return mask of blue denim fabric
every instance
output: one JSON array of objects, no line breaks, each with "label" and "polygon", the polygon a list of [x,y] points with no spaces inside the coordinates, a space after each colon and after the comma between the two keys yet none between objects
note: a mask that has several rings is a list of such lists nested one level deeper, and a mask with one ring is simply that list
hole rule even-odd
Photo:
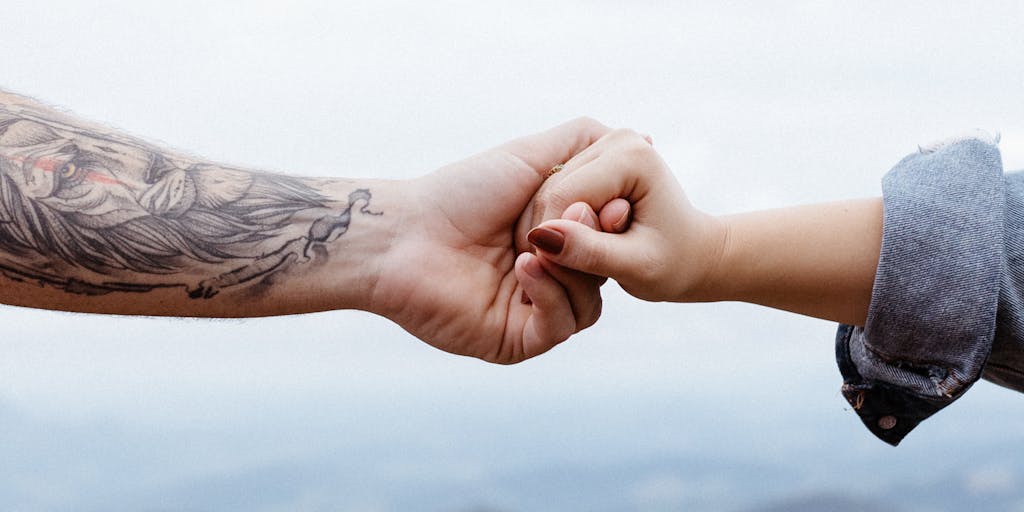
[{"label": "blue denim fabric", "polygon": [[922,421],[957,399],[981,377],[1024,392],[1024,220],[1024,174],[1003,174],[1000,155],[993,142],[971,138],[938,145],[906,157],[883,178],[883,241],[867,320],[864,328],[840,325],[836,340],[837,359],[844,381],[842,392],[867,427],[882,440],[895,446]]}]

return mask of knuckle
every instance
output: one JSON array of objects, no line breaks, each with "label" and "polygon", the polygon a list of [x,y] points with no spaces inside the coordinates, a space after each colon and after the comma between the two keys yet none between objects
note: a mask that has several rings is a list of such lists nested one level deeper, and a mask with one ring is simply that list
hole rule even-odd
[{"label": "knuckle", "polygon": [[595,243],[587,244],[580,240],[575,241],[575,244],[581,249],[577,254],[578,262],[578,266],[585,271],[592,270],[598,270],[603,269],[606,260],[605,255],[606,246],[604,242],[599,240]]},{"label": "knuckle", "polygon": [[559,217],[565,209],[575,201],[576,195],[574,188],[569,182],[562,181],[547,192],[546,196],[539,198],[539,202],[540,210],[544,212],[544,220]]},{"label": "knuckle", "polygon": [[578,128],[583,130],[594,131],[605,128],[605,126],[594,118],[589,116],[579,116],[570,122]]},{"label": "knuckle", "polygon": [[643,140],[641,136],[634,130],[627,128],[619,128],[614,130],[609,134],[609,138],[621,143],[627,143],[635,139]]},{"label": "knuckle", "polygon": [[654,152],[651,146],[646,143],[642,138],[638,137],[623,142],[622,149],[623,154],[632,160],[645,164],[649,162]]},{"label": "knuckle", "polygon": [[574,130],[585,138],[588,145],[600,138],[610,129],[602,123],[591,117],[583,116],[572,120],[570,124]]},{"label": "knuckle", "polygon": [[564,331],[558,333],[553,339],[553,345],[559,344],[569,339],[575,331],[575,322],[572,323],[574,324]]},{"label": "knuckle", "polygon": [[619,159],[625,160],[634,164],[648,161],[650,155],[654,154],[654,150],[641,135],[634,131],[629,129],[618,129],[611,134],[612,142],[609,152]]},{"label": "knuckle", "polygon": [[577,326],[577,332],[594,325],[600,317],[602,310],[603,304],[599,295],[597,299],[592,305],[581,317],[578,321]]},{"label": "knuckle", "polygon": [[539,188],[534,191],[532,197],[527,201],[522,213],[527,213],[531,209],[535,210],[541,208],[545,202],[551,187],[546,186],[542,184]]}]

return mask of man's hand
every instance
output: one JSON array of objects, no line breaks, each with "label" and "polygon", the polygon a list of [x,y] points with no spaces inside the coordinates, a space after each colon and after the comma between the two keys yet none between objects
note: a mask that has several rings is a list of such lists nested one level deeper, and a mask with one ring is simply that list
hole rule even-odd
[{"label": "man's hand", "polygon": [[0,303],[42,308],[101,313],[219,317],[263,316],[340,309],[366,309],[394,320],[416,336],[444,350],[509,364],[540,354],[596,320],[600,313],[599,279],[563,269],[515,249],[512,235],[518,219],[552,167],[565,162],[609,131],[592,120],[578,120],[537,135],[519,139],[419,179],[404,182],[366,179],[304,178],[222,165],[165,149],[50,109],[32,100],[0,91],[0,276]]},{"label": "man's hand", "polygon": [[592,120],[578,119],[542,133],[518,139],[405,184],[404,201],[408,206],[393,228],[393,238],[379,268],[369,309],[394,321],[414,335],[443,350],[499,363],[514,363],[539,355],[596,321],[601,312],[600,279],[541,262],[535,255],[515,250],[514,235],[517,222],[552,167],[564,163],[609,132],[608,128]]}]

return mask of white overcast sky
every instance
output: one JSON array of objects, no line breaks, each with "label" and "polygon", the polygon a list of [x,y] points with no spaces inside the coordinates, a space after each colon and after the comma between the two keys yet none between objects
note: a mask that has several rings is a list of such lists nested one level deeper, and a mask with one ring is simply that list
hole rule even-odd
[{"label": "white overcast sky", "polygon": [[[70,109],[82,116],[213,159],[296,174],[386,178],[411,178],[511,138],[582,115],[649,133],[697,206],[719,213],[879,194],[883,172],[920,144],[976,128],[1000,133],[1006,169],[1024,168],[1024,10],[1021,2],[706,2],[636,1],[289,2],[212,0],[167,2],[6,0],[0,14],[0,86]],[[197,440],[182,432],[250,432],[213,462],[172,465],[153,480],[305,454],[343,428],[350,443],[393,441],[388,433],[440,429],[453,414],[466,425],[496,429],[528,452],[529,436],[560,425],[514,425],[514,418],[609,403],[638,418],[668,418],[639,443],[649,449],[763,450],[766,457],[798,450],[808,441],[854,444],[867,457],[887,453],[844,407],[832,353],[833,324],[738,304],[682,305],[639,303],[610,284],[602,322],[541,359],[513,367],[492,366],[432,350],[381,318],[350,311],[246,322],[108,318],[0,307],[0,405],[44,428],[105,422],[159,438]],[[931,444],[958,434],[943,427],[943,416],[977,417],[995,409],[1023,412],[1018,396],[985,384],[909,439]],[[642,422],[623,419],[580,438],[546,438],[545,452],[558,460],[601,448],[628,452]],[[460,448],[452,433],[432,433],[445,440],[411,445],[456,467]],[[717,422],[752,422],[776,442],[765,444],[739,426],[716,431]],[[132,464],[157,464],[143,453]]]}]

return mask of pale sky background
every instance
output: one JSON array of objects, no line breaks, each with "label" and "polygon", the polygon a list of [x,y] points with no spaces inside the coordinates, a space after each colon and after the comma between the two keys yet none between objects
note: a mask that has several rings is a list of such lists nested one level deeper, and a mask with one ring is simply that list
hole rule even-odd
[{"label": "pale sky background", "polygon": [[[610,283],[602,321],[544,357],[511,367],[495,366],[433,350],[383,319],[351,311],[241,322],[98,317],[1,307],[0,316],[0,501],[14,510],[480,511],[573,510],[758,510],[807,498],[883,505],[892,510],[945,510],[956,502],[980,510],[1024,510],[1024,397],[984,382],[919,428],[896,450],[873,438],[842,399],[833,354],[834,324],[741,304],[641,304]],[[918,145],[976,128],[999,132],[1006,170],[1024,169],[1024,4],[1017,2],[542,2],[232,2],[221,0],[167,2],[7,0],[2,10],[0,87],[40,98],[81,115],[216,160],[304,175],[409,179],[512,138],[582,115],[649,133],[696,205],[716,214],[879,194],[882,174]]]}]

